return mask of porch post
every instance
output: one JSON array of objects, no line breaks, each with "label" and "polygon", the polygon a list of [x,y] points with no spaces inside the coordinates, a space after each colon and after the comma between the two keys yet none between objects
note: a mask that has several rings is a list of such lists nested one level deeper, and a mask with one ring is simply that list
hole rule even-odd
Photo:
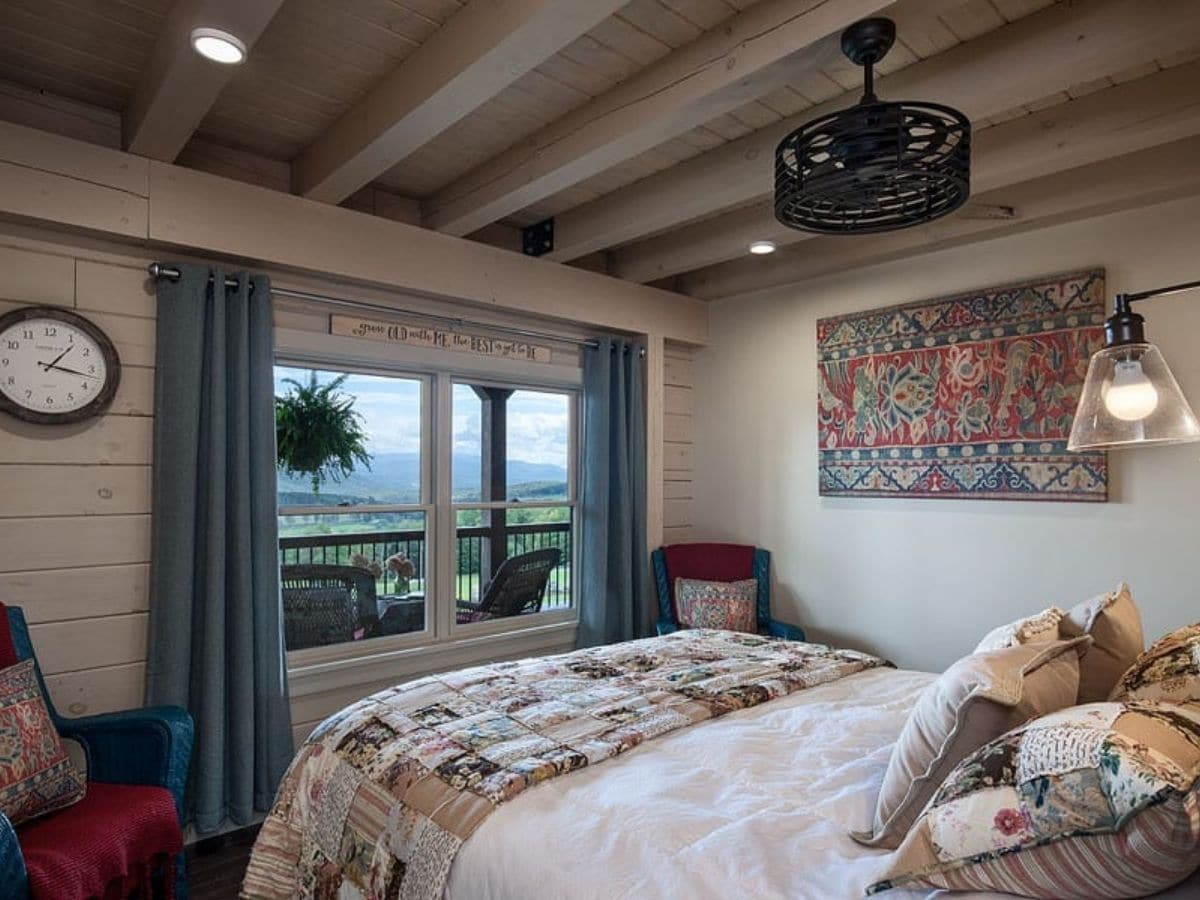
[{"label": "porch post", "polygon": [[[514,390],[473,385],[472,388],[481,401],[481,452],[482,458],[481,493],[483,501],[502,501],[506,499],[507,445],[506,437],[507,423],[507,402]],[[484,582],[495,574],[507,555],[507,535],[506,514],[502,509],[485,511],[484,521],[489,530],[488,539],[482,544],[480,570]],[[481,593],[486,584],[480,584]]]}]

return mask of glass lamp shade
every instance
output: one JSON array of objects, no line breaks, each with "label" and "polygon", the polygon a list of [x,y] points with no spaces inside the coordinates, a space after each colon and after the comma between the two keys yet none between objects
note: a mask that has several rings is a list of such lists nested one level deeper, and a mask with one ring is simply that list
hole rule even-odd
[{"label": "glass lamp shade", "polygon": [[1200,440],[1200,424],[1157,348],[1147,342],[1106,347],[1094,354],[1091,360],[1068,442],[1068,450],[1079,451],[1181,443]]}]

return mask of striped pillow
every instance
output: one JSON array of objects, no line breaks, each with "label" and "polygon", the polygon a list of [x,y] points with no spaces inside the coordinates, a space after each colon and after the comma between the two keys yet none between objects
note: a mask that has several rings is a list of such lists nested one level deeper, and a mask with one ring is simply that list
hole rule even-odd
[{"label": "striped pillow", "polygon": [[1032,721],[979,749],[955,768],[891,861],[889,874],[866,890],[870,896],[899,886],[1002,892],[1030,897],[1094,900],[1143,896],[1164,890],[1184,880],[1200,866],[1200,707],[1137,700],[1082,705]]}]

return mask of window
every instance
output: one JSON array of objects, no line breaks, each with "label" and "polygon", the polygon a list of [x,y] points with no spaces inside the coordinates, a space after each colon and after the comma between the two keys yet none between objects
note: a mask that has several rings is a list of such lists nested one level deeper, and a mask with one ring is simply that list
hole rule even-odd
[{"label": "window", "polygon": [[574,403],[567,393],[458,382],[453,384],[453,502],[457,532],[455,582],[455,625],[468,625],[479,621],[571,607],[574,513],[572,461],[575,446]]},{"label": "window", "polygon": [[573,618],[576,513],[577,391],[453,377],[447,373],[408,374],[280,364],[274,372],[280,428],[295,427],[279,440],[280,558],[286,644],[290,652],[326,647],[378,646],[376,638],[413,643],[508,630]]}]

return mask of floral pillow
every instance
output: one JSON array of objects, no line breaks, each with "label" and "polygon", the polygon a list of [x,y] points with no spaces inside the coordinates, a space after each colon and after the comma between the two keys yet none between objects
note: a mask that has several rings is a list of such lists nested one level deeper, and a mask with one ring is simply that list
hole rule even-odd
[{"label": "floral pillow", "polygon": [[870,830],[851,832],[851,837],[864,845],[897,848],[954,766],[981,746],[1029,720],[1073,705],[1078,691],[1080,654],[1086,651],[1091,639],[1083,637],[1069,641],[1018,645],[1000,650],[972,654],[958,661],[923,692],[892,750]]},{"label": "floral pillow", "polygon": [[1065,614],[1060,608],[1052,606],[1041,612],[995,628],[981,639],[974,651],[976,653],[1000,650],[1020,645],[1055,642],[1059,639],[1059,625]]},{"label": "floral pillow", "polygon": [[1200,717],[1199,707],[1136,700],[1078,706],[1037,719],[983,746],[954,769],[892,859],[886,877],[866,889],[869,895],[900,887],[1003,892],[1031,897],[1098,900],[1144,896],[1166,889],[1190,876],[1200,865]]},{"label": "floral pillow", "polygon": [[33,660],[27,660],[0,671],[0,809],[14,825],[73,804],[83,798],[87,783],[73,765],[50,718],[37,680]]},{"label": "floral pillow", "polygon": [[1165,635],[1140,655],[1122,676],[1113,691],[1111,698],[1115,700],[1145,699],[1179,703],[1200,703],[1200,623],[1195,623]]},{"label": "floral pillow", "polygon": [[675,602],[680,625],[687,628],[718,629],[753,633],[757,631],[756,607],[758,584],[757,579],[748,579],[734,582],[720,582],[678,578],[675,583]]}]

